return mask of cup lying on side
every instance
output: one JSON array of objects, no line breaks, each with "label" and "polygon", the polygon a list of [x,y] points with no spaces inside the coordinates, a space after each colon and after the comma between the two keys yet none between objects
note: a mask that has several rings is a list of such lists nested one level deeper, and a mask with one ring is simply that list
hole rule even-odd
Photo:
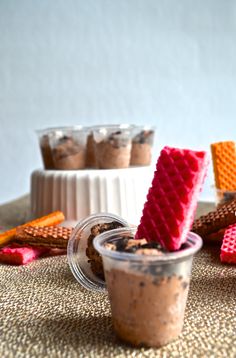
[{"label": "cup lying on side", "polygon": [[125,227],[105,232],[97,236],[94,240],[94,247],[99,252],[102,257],[106,283],[110,301],[114,329],[119,338],[135,346],[160,347],[170,342],[178,337],[182,330],[187,297],[190,280],[193,255],[201,248],[202,242],[201,238],[196,234],[189,232],[186,243],[182,245],[181,249],[175,252],[161,252],[157,254],[149,253],[148,255],[145,250],[141,253],[134,253],[115,250],[114,246],[118,247],[117,243],[125,238],[130,237],[134,239],[136,228]]},{"label": "cup lying on side", "polygon": [[96,213],[98,214],[93,214],[79,221],[73,231],[68,243],[67,252],[68,263],[75,278],[84,288],[94,291],[106,292],[106,287],[103,268],[102,259],[99,253],[93,248],[93,242],[95,238],[99,233],[110,230],[113,228],[124,227],[128,227],[128,223],[118,215],[107,213]]}]

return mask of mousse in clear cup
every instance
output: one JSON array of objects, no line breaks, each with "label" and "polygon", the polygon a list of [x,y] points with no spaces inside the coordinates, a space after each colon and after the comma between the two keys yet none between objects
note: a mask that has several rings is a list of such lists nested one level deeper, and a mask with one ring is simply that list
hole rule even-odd
[{"label": "mousse in clear cup", "polygon": [[93,132],[91,128],[88,134],[87,140],[86,157],[86,168],[97,168],[96,158],[95,151],[95,143],[93,135]]},{"label": "mousse in clear cup", "polygon": [[133,131],[132,145],[131,154],[130,165],[133,166],[147,166],[151,164],[152,154],[152,149],[154,138],[155,131],[154,127],[140,126],[134,126]]},{"label": "mousse in clear cup", "polygon": [[44,169],[54,169],[54,165],[51,148],[50,143],[50,137],[52,134],[52,129],[48,129],[37,130],[36,132],[38,137],[41,153],[42,158],[44,167]]},{"label": "mousse in clear cup", "polygon": [[184,316],[190,280],[191,270],[193,255],[201,248],[202,242],[201,238],[196,234],[189,232],[186,242],[181,246],[180,250],[173,252],[168,252],[155,249],[148,249],[144,246],[136,252],[117,250],[125,245],[121,244],[130,237],[134,238],[136,232],[136,228],[120,228],[108,232],[102,233],[94,239],[94,247],[99,252],[102,257],[106,283],[110,301],[114,329],[118,337],[134,346],[160,347],[176,339],[180,334],[183,328]]},{"label": "mousse in clear cup", "polygon": [[53,135],[50,138],[50,143],[54,165],[55,169],[64,170],[72,170],[83,169],[85,168],[86,154],[86,147],[88,132],[87,128],[66,127],[64,128],[54,129]]},{"label": "mousse in clear cup", "polygon": [[95,146],[96,162],[99,169],[115,169],[128,168],[130,164],[131,150],[132,129],[131,126],[121,125],[113,125],[109,126],[106,126],[93,129],[93,137],[95,142]]}]

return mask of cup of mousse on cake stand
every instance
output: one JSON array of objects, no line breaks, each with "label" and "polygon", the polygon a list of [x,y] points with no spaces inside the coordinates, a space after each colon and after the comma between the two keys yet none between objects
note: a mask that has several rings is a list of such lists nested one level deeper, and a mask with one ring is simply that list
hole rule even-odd
[{"label": "cup of mousse on cake stand", "polygon": [[84,169],[86,164],[86,151],[87,139],[88,133],[86,128],[64,128],[66,129],[56,130],[50,137],[50,144],[53,161],[55,169],[64,170],[73,170]]},{"label": "cup of mousse on cake stand", "polygon": [[32,218],[44,215],[55,210],[63,211],[67,222],[74,225],[80,220],[89,215],[101,212],[110,212],[126,218],[130,222],[136,225],[141,213],[142,204],[145,199],[149,182],[152,176],[151,159],[152,144],[154,133],[154,128],[131,124],[105,124],[93,126],[79,126],[48,128],[37,132],[44,168],[36,170],[31,174],[31,188],[30,193]]},{"label": "cup of mousse on cake stand", "polygon": [[77,162],[69,159],[71,153],[75,157],[78,152],[81,152],[81,158],[79,166],[81,167],[85,167],[84,163],[83,155],[85,144],[87,140],[87,131],[86,127],[78,126],[65,127],[60,127],[48,128],[36,131],[38,137],[39,143],[43,164],[45,170],[52,170],[56,169],[67,170],[74,170],[78,165],[73,162]]},{"label": "cup of mousse on cake stand", "polygon": [[155,128],[151,126],[133,126],[132,140],[131,157],[130,161],[130,165],[133,166],[148,166],[151,164],[152,156],[152,150],[154,139],[155,132]]},{"label": "cup of mousse on cake stand", "polygon": [[52,154],[50,143],[50,136],[53,134],[54,130],[50,128],[45,128],[47,129],[37,130],[36,132],[38,137],[41,154],[44,168],[46,170],[53,170],[54,168],[54,166]]},{"label": "cup of mousse on cake stand", "polygon": [[109,126],[101,126],[93,130],[94,146],[95,153],[96,157],[97,167],[100,169],[119,169],[128,168],[130,165],[131,153],[132,141],[133,127],[126,125],[111,125]]}]

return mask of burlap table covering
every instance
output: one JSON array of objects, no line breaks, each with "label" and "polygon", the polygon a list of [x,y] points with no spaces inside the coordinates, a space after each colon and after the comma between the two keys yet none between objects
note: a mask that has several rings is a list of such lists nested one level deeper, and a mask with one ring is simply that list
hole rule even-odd
[{"label": "burlap table covering", "polygon": [[236,346],[235,342],[236,334],[236,267],[228,265],[222,265],[219,260],[219,248],[205,247],[196,256],[193,264],[192,277],[185,317],[184,330],[179,339],[160,349],[135,349],[120,342],[113,333],[111,317],[108,299],[106,294],[93,293],[84,289],[76,282],[71,273],[65,256],[41,259],[23,267],[13,267],[0,265],[0,358],[40,357],[149,357],[236,357]]}]

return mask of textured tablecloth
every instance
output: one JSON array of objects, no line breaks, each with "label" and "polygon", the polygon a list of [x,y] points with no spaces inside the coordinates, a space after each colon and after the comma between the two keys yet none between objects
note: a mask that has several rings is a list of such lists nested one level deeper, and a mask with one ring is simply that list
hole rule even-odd
[{"label": "textured tablecloth", "polygon": [[[236,266],[222,265],[219,260],[219,247],[204,247],[195,257],[193,265],[192,276],[185,317],[184,330],[178,340],[160,349],[135,349],[118,341],[113,332],[108,298],[106,294],[93,293],[84,289],[76,282],[71,273],[65,256],[49,258],[44,258],[22,267],[13,267],[0,265],[0,358],[55,357],[59,358],[82,357],[210,357],[236,357]],[[22,208],[22,203],[27,204],[25,199],[0,207],[0,225],[4,225],[3,218],[8,226],[19,219],[16,208],[27,215],[27,210]],[[211,207],[205,204],[200,206],[198,212],[207,211]]]}]

